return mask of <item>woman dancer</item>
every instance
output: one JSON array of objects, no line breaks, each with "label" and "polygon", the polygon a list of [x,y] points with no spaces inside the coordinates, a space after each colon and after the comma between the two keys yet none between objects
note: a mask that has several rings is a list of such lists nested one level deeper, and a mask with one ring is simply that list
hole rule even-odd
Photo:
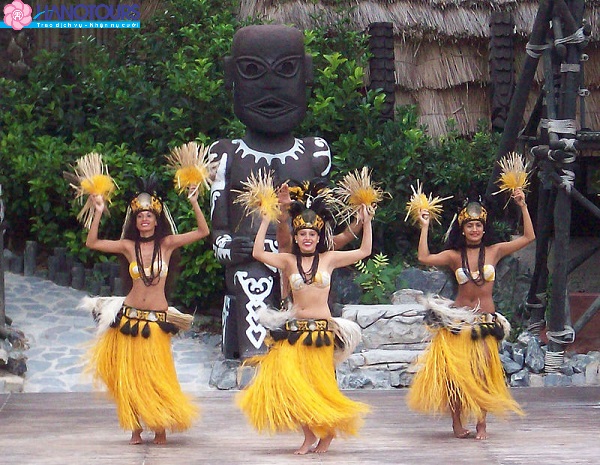
[{"label": "woman dancer", "polygon": [[360,330],[356,324],[342,318],[332,318],[328,303],[331,273],[336,268],[348,266],[369,255],[372,247],[371,222],[374,210],[363,206],[360,217],[364,221],[362,241],[359,249],[347,251],[330,251],[328,245],[333,217],[318,197],[312,201],[310,208],[297,201],[290,205],[294,240],[292,253],[271,253],[264,250],[264,242],[270,219],[265,214],[254,241],[253,256],[259,261],[282,270],[289,279],[294,304],[292,310],[284,312],[262,311],[259,319],[270,331],[269,353],[249,361],[258,363],[257,373],[252,383],[239,397],[239,405],[257,430],[275,432],[302,429],[305,441],[294,453],[301,455],[311,452],[322,453],[327,451],[333,438],[339,434],[356,434],[368,409],[367,405],[353,401],[342,394],[338,388],[335,374],[334,347],[336,340],[342,341],[350,354],[360,339]]},{"label": "woman dancer", "polygon": [[428,233],[430,214],[426,209],[420,212],[421,231],[418,249],[418,258],[421,263],[431,266],[447,266],[452,270],[458,283],[458,292],[454,302],[438,299],[423,299],[428,312],[426,322],[434,333],[429,348],[420,360],[420,369],[415,376],[407,397],[408,406],[415,410],[432,413],[451,413],[454,436],[458,438],[467,438],[472,433],[462,425],[469,416],[477,418],[476,439],[487,439],[486,412],[500,414],[511,411],[523,413],[509,393],[498,351],[498,343],[511,328],[505,318],[496,313],[492,295],[495,278],[495,268],[500,259],[524,247],[536,238],[522,189],[515,189],[512,196],[515,202],[521,209],[524,227],[524,234],[508,242],[500,242],[493,244],[488,240],[487,210],[478,202],[469,202],[461,211],[450,233],[446,250],[436,254],[430,254],[428,246]]},{"label": "woman dancer", "polygon": [[138,194],[131,200],[120,240],[99,239],[98,234],[100,221],[106,207],[101,195],[93,196],[95,211],[85,246],[102,252],[123,255],[129,264],[132,286],[124,301],[115,308],[116,314],[105,310],[99,315],[100,325],[104,324],[92,349],[90,364],[95,378],[102,380],[116,403],[120,426],[132,432],[130,444],[142,444],[141,435],[144,425],[155,433],[154,444],[166,444],[166,430],[181,431],[189,428],[198,412],[190,398],[183,393],[178,382],[170,346],[171,336],[178,331],[172,322],[165,292],[165,284],[169,269],[168,265],[174,250],[208,236],[209,229],[198,203],[198,191],[191,187],[189,198],[197,220],[197,230],[175,235],[174,226],[166,207],[151,188]]}]

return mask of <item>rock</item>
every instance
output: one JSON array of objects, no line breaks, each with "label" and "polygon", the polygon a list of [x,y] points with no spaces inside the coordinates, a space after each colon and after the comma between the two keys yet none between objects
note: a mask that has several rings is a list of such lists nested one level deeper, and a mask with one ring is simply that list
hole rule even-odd
[{"label": "rock", "polygon": [[209,384],[211,386],[221,390],[225,390],[232,389],[237,387],[237,370],[242,363],[238,360],[234,360],[224,359],[226,360],[216,361],[213,365],[210,377]]},{"label": "rock", "polygon": [[402,363],[407,364],[412,363],[418,354],[414,351],[394,350],[386,350],[381,349],[377,350],[372,350],[366,351],[361,354],[366,365],[377,365],[395,363]]},{"label": "rock", "polygon": [[0,370],[0,393],[19,393],[23,392],[24,388],[24,380],[22,377],[12,374],[5,370]]},{"label": "rock", "polygon": [[532,373],[530,373],[529,380],[529,386],[532,387],[544,387],[544,375]]},{"label": "rock", "polygon": [[586,385],[586,381],[585,374],[583,373],[576,373],[571,377],[573,386],[584,386]]},{"label": "rock", "polygon": [[435,294],[452,299],[455,294],[455,281],[448,273],[440,271],[426,271],[413,267],[409,267],[401,272],[396,279],[396,287],[402,289],[408,289],[419,290],[426,294]]},{"label": "rock", "polygon": [[595,385],[599,384],[598,374],[600,365],[600,362],[596,361],[593,361],[586,366],[585,373],[585,385]]},{"label": "rock", "polygon": [[574,373],[574,368],[572,362],[568,360],[559,367],[559,372],[567,376],[572,376]]},{"label": "rock", "polygon": [[517,338],[518,342],[524,346],[527,346],[531,338],[537,337],[534,334],[528,331],[523,331],[525,332],[520,333],[518,337]]},{"label": "rock", "polygon": [[512,359],[522,367],[525,365],[526,348],[519,346],[513,346],[512,355]]},{"label": "rock", "polygon": [[344,389],[363,389],[367,388],[382,389],[388,389],[391,387],[390,378],[390,372],[381,370],[365,369],[360,369],[347,374],[340,382],[340,386]]},{"label": "rock", "polygon": [[415,304],[417,301],[417,297],[424,295],[423,291],[412,289],[400,289],[393,293],[391,298],[391,302],[393,305],[410,304]]},{"label": "rock", "polygon": [[522,369],[517,372],[511,375],[510,380],[510,386],[515,387],[526,387],[530,385],[530,372],[526,369]]},{"label": "rock", "polygon": [[572,381],[570,377],[565,375],[561,373],[550,373],[545,376],[544,381],[544,386],[549,387],[563,387],[572,385]]},{"label": "rock", "polygon": [[525,364],[529,369],[535,373],[539,373],[543,370],[545,365],[544,354],[541,348],[539,341],[536,337],[532,337],[528,339],[527,347],[527,351],[525,359]]},{"label": "rock", "polygon": [[15,356],[9,356],[9,358],[5,368],[8,372],[18,376],[24,375],[27,371],[27,357],[23,355],[19,355]]},{"label": "rock", "polygon": [[522,370],[523,366],[519,364],[514,361],[508,356],[503,353],[501,354],[500,355],[500,359],[504,368],[504,370],[507,374],[511,375],[515,373],[519,372]]},{"label": "rock", "polygon": [[243,389],[250,384],[256,372],[256,367],[252,366],[240,366],[237,370],[237,377],[236,375],[237,386],[241,389]]},{"label": "rock", "polygon": [[390,383],[392,387],[401,388],[410,386],[411,383],[414,376],[414,374],[407,370],[397,370],[390,373]]}]

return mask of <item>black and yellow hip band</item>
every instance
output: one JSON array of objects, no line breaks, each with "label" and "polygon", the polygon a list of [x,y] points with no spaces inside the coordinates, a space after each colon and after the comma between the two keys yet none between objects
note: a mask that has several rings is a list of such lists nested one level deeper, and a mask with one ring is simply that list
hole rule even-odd
[{"label": "black and yellow hip band", "polygon": [[326,319],[293,319],[286,322],[284,328],[271,330],[270,334],[274,341],[280,341],[286,339],[292,345],[296,343],[305,332],[306,336],[303,340],[303,344],[308,346],[315,345],[316,347],[331,346],[333,335],[329,327],[329,321]]},{"label": "black and yellow hip band", "polygon": [[[164,332],[169,333],[176,334],[178,330],[176,326],[171,323],[167,322],[167,312],[158,310],[141,310],[127,305],[123,305],[116,317],[114,323],[110,326],[119,327],[122,317],[127,320],[120,326],[119,330],[122,334],[134,337],[140,334],[145,338],[150,337],[150,327],[149,323],[156,323]],[[140,323],[144,323],[143,327],[140,332]]]}]

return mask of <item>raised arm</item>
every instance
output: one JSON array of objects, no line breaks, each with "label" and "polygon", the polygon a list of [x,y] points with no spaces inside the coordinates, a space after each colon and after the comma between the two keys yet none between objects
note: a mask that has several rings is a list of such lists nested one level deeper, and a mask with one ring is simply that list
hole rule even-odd
[{"label": "raised arm", "polygon": [[292,247],[292,233],[290,225],[289,211],[289,207],[292,201],[291,200],[289,192],[289,187],[287,183],[283,183],[277,190],[277,195],[281,213],[278,220],[276,235],[278,246],[278,251],[281,252],[291,253]]},{"label": "raised arm", "polygon": [[498,259],[515,252],[526,246],[530,243],[535,240],[535,233],[530,215],[525,200],[525,193],[520,189],[515,189],[512,197],[515,202],[521,209],[523,224],[523,235],[518,237],[515,239],[508,242],[504,242],[497,244]]},{"label": "raised arm", "polygon": [[331,253],[334,258],[332,262],[334,268],[338,268],[348,266],[357,262],[369,256],[372,251],[372,220],[374,213],[374,209],[363,204],[363,207],[359,213],[359,219],[363,224],[363,233],[360,247],[358,249],[345,251],[335,251]]},{"label": "raised arm", "polygon": [[266,235],[270,222],[269,218],[265,215],[263,215],[262,220],[254,241],[252,256],[257,260],[263,263],[280,269],[284,269],[288,263],[288,259],[285,257],[292,256],[289,254],[274,253],[266,251],[264,246]]},{"label": "raised arm", "polygon": [[450,252],[446,251],[436,254],[431,254],[428,245],[428,232],[430,221],[430,214],[428,210],[421,210],[419,220],[420,220],[421,228],[418,247],[418,253],[417,257],[419,262],[425,265],[432,266],[446,266],[450,265]]},{"label": "raised arm", "polygon": [[101,195],[93,195],[92,198],[93,199],[95,208],[94,217],[88,233],[85,245],[91,249],[107,253],[115,253],[126,254],[126,248],[124,240],[111,240],[99,239],[98,235],[101,218],[106,207],[104,200]]},{"label": "raised arm", "polygon": [[166,246],[174,249],[191,243],[199,240],[209,235],[210,231],[208,225],[198,202],[198,190],[190,187],[189,200],[194,212],[197,224],[197,228],[195,230],[180,234],[167,236],[164,242]]},{"label": "raised arm", "polygon": [[351,222],[342,232],[338,234],[333,237],[334,251],[342,248],[353,240],[358,239],[358,235],[362,231],[363,225],[363,220],[360,218],[355,219],[357,220]]}]

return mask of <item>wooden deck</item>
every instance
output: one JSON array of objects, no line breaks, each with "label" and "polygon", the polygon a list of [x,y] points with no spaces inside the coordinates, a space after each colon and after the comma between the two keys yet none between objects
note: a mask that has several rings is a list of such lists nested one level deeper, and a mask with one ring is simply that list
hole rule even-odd
[{"label": "wooden deck", "polygon": [[202,408],[202,418],[192,429],[184,433],[170,435],[168,445],[158,446],[148,443],[137,446],[127,445],[129,435],[119,429],[113,405],[98,394],[82,393],[48,394],[0,394],[0,463],[26,465],[74,464],[97,465],[141,464],[145,465],[230,464],[391,464],[421,465],[498,464],[600,464],[600,387],[571,388],[524,388],[513,391],[528,415],[503,421],[492,417],[488,420],[489,441],[453,439],[448,419],[434,419],[408,411],[404,402],[405,390],[378,391],[349,391],[348,396],[371,404],[373,411],[367,419],[360,437],[334,441],[329,452],[321,455],[294,456],[290,452],[301,443],[300,433],[273,436],[259,435],[249,428],[234,402],[234,392],[204,392],[196,397]]}]

